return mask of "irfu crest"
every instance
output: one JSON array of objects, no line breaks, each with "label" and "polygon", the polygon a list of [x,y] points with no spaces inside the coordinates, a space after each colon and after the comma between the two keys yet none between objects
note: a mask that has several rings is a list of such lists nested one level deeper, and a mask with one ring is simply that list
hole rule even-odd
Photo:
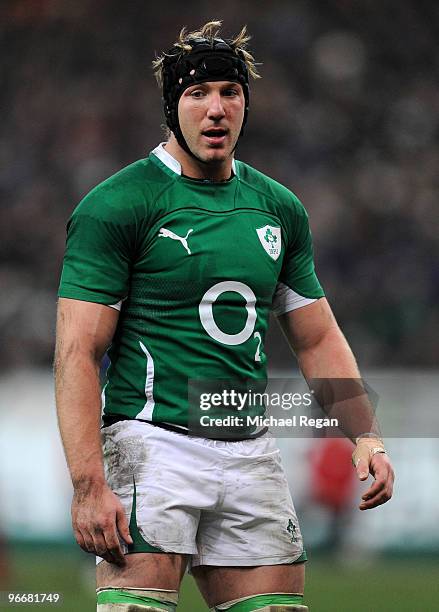
[{"label": "irfu crest", "polygon": [[281,252],[281,228],[266,225],[262,228],[256,229],[259,239],[264,249],[267,253],[272,259],[277,260]]},{"label": "irfu crest", "polygon": [[296,532],[297,528],[295,524],[293,523],[291,519],[289,519],[288,523],[287,528],[286,528],[289,533],[291,537],[291,541],[292,543],[297,542],[297,534]]}]

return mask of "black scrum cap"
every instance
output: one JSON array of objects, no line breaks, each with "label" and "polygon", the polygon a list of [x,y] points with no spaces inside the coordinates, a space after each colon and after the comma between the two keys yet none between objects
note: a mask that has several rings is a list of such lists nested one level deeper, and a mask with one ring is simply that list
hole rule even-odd
[{"label": "black scrum cap", "polygon": [[211,40],[202,37],[190,39],[186,42],[193,48],[188,52],[178,46],[174,46],[166,53],[163,63],[163,89],[164,111],[167,124],[181,146],[190,153],[180,129],[178,118],[178,102],[184,90],[193,85],[209,81],[229,81],[239,83],[242,87],[245,100],[245,107],[244,118],[241,130],[241,136],[247,120],[249,104],[249,75],[242,51],[236,51],[228,41],[218,38]]}]

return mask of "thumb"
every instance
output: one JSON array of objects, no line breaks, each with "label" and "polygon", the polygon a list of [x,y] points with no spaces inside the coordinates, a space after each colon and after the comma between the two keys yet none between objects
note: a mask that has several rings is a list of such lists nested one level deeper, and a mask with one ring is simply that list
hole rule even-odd
[{"label": "thumb", "polygon": [[356,447],[352,455],[352,461],[356,469],[357,474],[359,479],[363,481],[367,479],[369,474],[370,452],[369,447],[370,445],[368,441],[364,439],[360,439],[357,443]]},{"label": "thumb", "polygon": [[367,462],[364,458],[360,458],[357,463],[356,466],[356,470],[358,477],[361,481],[363,481],[367,479],[369,475],[369,467]]},{"label": "thumb", "polygon": [[122,509],[118,509],[116,513],[116,518],[117,528],[120,535],[127,544],[133,544],[133,541],[129,531],[129,529],[126,517]]}]

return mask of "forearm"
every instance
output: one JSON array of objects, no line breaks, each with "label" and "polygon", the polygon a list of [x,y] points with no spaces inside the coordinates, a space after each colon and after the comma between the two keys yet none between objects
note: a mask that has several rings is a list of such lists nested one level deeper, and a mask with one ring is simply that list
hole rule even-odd
[{"label": "forearm", "polygon": [[90,355],[85,354],[77,347],[70,347],[70,350],[58,350],[55,357],[55,374],[56,402],[59,427],[66,457],[72,481],[74,487],[87,489],[91,484],[100,483],[105,481],[102,457],[100,429],[101,398],[99,374],[99,363]]},{"label": "forearm", "polygon": [[353,456],[358,476],[362,480],[366,479],[370,471],[375,476],[375,482],[362,496],[361,510],[372,508],[391,498],[394,474],[383,448],[373,404],[362,380],[353,354],[337,323],[326,299],[322,298],[306,306],[290,311],[279,317],[279,323],[297,357],[300,368],[310,387],[314,392],[314,397],[326,414],[338,420],[338,428],[355,443],[358,437],[372,432],[373,436],[359,441]]},{"label": "forearm", "polygon": [[334,324],[321,337],[318,342],[295,352],[296,353],[301,371],[315,393],[315,397],[323,410],[330,416],[338,419],[340,429],[355,442],[357,437],[370,432],[380,435],[379,429],[375,416],[375,411],[363,382],[354,356],[344,336],[338,326]]}]

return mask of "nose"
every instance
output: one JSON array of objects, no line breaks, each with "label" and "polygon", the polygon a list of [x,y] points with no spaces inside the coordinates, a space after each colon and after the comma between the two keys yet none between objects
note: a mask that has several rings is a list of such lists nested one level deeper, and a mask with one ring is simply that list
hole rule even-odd
[{"label": "nose", "polygon": [[209,96],[209,103],[207,113],[208,118],[214,120],[218,120],[224,117],[225,114],[221,98],[220,92],[212,92]]}]

